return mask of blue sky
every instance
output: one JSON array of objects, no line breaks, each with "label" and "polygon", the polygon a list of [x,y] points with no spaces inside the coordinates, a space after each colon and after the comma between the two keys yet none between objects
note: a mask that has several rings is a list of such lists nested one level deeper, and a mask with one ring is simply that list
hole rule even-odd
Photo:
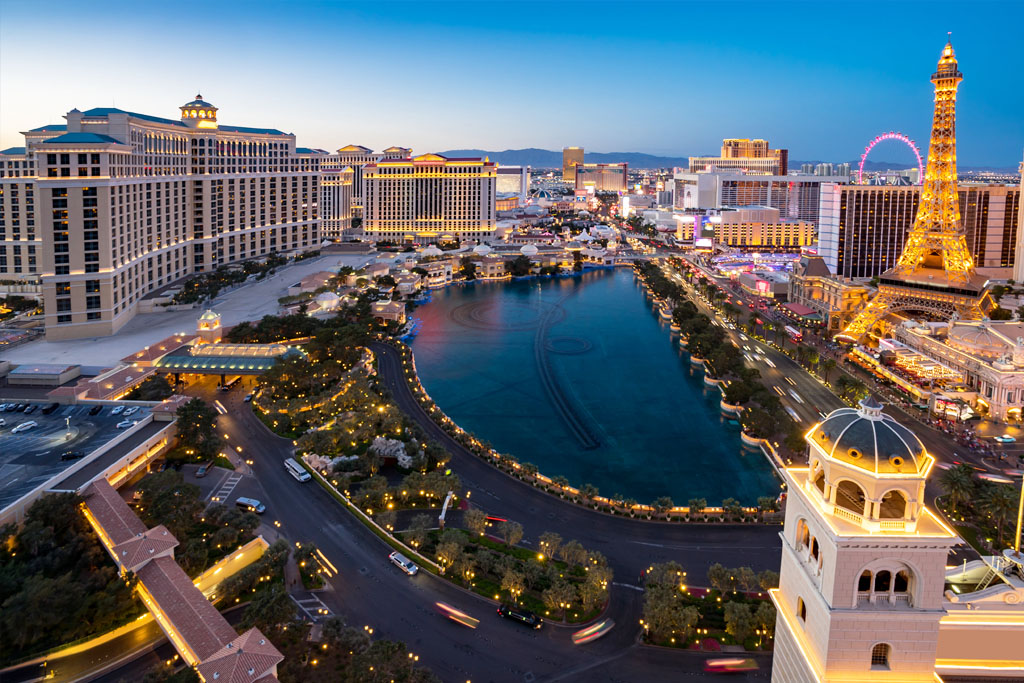
[{"label": "blue sky", "polygon": [[[0,148],[23,144],[19,131],[57,121],[72,107],[110,106],[174,118],[178,107],[198,92],[219,107],[222,122],[294,131],[300,145],[332,149],[354,142],[379,150],[394,143],[423,151],[463,148],[497,149],[578,145],[594,151],[630,151],[678,155],[716,152],[723,137],[762,137],[790,150],[791,159],[850,160],[877,134],[898,129],[927,147],[932,101],[931,75],[949,30],[965,77],[957,103],[960,165],[1017,166],[1024,149],[1024,83],[1021,59],[1024,2],[939,2],[600,2],[347,3],[217,2],[178,5],[146,2],[46,3],[1,0],[0,5]],[[878,160],[910,161],[911,154],[894,142],[871,153]]]}]

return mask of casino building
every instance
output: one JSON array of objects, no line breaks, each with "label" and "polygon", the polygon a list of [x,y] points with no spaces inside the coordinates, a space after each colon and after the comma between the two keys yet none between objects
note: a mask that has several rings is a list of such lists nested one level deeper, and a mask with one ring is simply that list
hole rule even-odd
[{"label": "casino building", "polygon": [[181,106],[179,118],[169,119],[107,107],[68,111],[65,124],[44,126],[24,133],[26,145],[0,154],[0,279],[39,280],[44,303],[46,337],[51,340],[103,336],[115,333],[134,316],[141,297],[184,276],[271,253],[300,252],[318,247],[321,240],[321,163],[326,151],[296,147],[294,135],[270,128],[254,128],[221,124],[217,107],[199,97]]}]

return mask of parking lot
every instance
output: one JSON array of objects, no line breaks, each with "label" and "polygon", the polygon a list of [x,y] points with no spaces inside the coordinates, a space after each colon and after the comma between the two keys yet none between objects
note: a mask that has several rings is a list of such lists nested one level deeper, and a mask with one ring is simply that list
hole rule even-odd
[{"label": "parking lot", "polygon": [[[45,402],[18,401],[16,404],[35,405],[36,409],[30,413],[11,411],[0,412],[0,418],[5,422],[0,428],[0,508],[4,507],[40,484],[57,475],[117,437],[125,433],[129,428],[119,429],[117,425],[127,420],[131,423],[140,421],[149,415],[149,408],[143,406],[126,418],[123,413],[113,414],[114,405],[104,405],[96,415],[89,415],[92,405],[61,405],[50,414],[43,414],[42,409],[50,404]],[[12,433],[18,426],[32,421],[36,425],[19,433]],[[67,460],[61,458],[64,453],[82,454]],[[11,403],[0,397],[0,404]]]}]

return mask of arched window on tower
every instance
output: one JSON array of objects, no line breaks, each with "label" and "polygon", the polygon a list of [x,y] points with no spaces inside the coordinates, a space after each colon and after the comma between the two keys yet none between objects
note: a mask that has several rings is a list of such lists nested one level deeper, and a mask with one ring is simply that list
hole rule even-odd
[{"label": "arched window on tower", "polygon": [[881,501],[879,517],[882,519],[903,519],[905,515],[907,501],[903,493],[897,490],[892,490],[885,493]]},{"label": "arched window on tower", "polygon": [[902,570],[897,572],[894,578],[893,587],[894,592],[899,593],[904,593],[908,592],[909,586],[909,574],[905,571]]},{"label": "arched window on tower", "polygon": [[890,644],[882,643],[878,643],[872,648],[871,655],[871,668],[875,670],[887,670],[890,668],[889,663],[889,658],[891,650]]},{"label": "arched window on tower", "polygon": [[864,570],[860,576],[858,582],[858,592],[870,592],[872,583],[872,573],[868,570]]},{"label": "arched window on tower", "polygon": [[863,489],[855,482],[848,480],[841,481],[836,489],[836,504],[840,507],[855,513],[863,516],[866,497]]},{"label": "arched window on tower", "polygon": [[801,597],[798,597],[797,606],[797,615],[802,621],[806,621],[806,606],[804,602]]},{"label": "arched window on tower", "polygon": [[882,570],[877,573],[875,577],[875,585],[874,590],[879,593],[883,592],[887,592],[890,590],[891,576],[891,572],[887,570]]},{"label": "arched window on tower", "polygon": [[824,497],[825,487],[825,476],[823,471],[819,471],[815,476],[813,483],[818,490]]}]

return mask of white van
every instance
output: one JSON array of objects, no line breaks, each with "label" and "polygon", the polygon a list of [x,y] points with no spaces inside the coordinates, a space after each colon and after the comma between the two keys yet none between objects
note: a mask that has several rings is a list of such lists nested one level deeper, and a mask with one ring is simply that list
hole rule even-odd
[{"label": "white van", "polygon": [[301,466],[298,462],[291,458],[284,459],[284,467],[295,479],[301,482],[309,481],[311,477],[308,471]]},{"label": "white van", "polygon": [[13,428],[11,431],[12,434],[19,433],[30,430],[39,425],[34,421],[29,421],[20,424]]},{"label": "white van", "polygon": [[396,551],[391,553],[389,556],[389,560],[410,576],[417,574],[418,568],[414,563],[403,555]]},{"label": "white van", "polygon": [[257,514],[263,514],[266,509],[265,505],[255,499],[244,497],[239,497],[236,501],[235,505],[240,509],[247,511],[254,512]]}]

